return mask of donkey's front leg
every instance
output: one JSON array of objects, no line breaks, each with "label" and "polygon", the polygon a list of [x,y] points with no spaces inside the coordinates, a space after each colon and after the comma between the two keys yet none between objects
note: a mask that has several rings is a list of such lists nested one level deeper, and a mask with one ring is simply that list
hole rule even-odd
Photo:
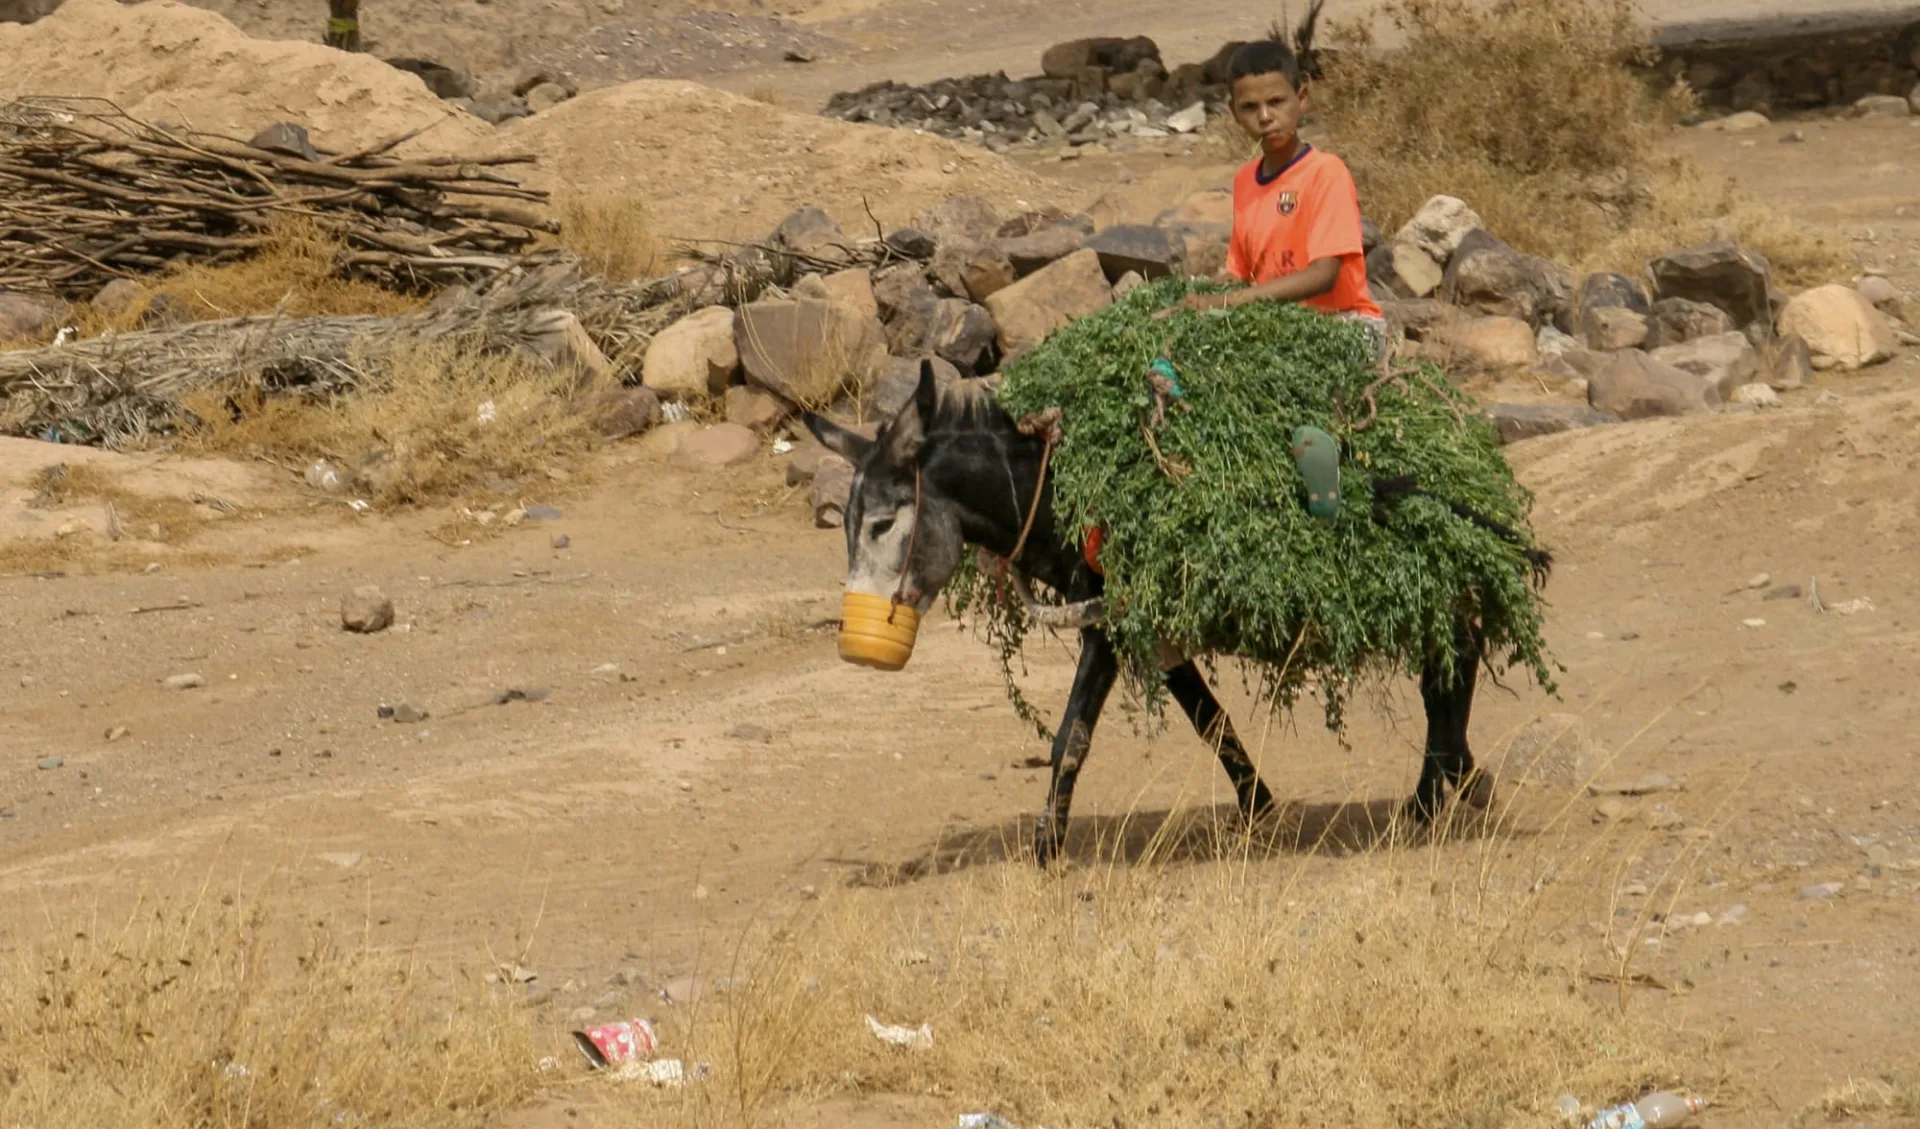
[{"label": "donkey's front leg", "polygon": [[1117,656],[1108,637],[1098,627],[1081,630],[1082,649],[1071,693],[1051,749],[1052,774],[1046,810],[1037,823],[1034,846],[1039,865],[1045,868],[1064,846],[1069,812],[1076,780],[1089,750],[1093,732],[1118,672]]},{"label": "donkey's front leg", "polygon": [[1259,779],[1255,766],[1238,738],[1230,719],[1211,690],[1195,663],[1189,660],[1167,672],[1166,681],[1169,691],[1185,712],[1199,736],[1213,746],[1236,791],[1240,811],[1249,824],[1272,813],[1275,803],[1266,785]]}]

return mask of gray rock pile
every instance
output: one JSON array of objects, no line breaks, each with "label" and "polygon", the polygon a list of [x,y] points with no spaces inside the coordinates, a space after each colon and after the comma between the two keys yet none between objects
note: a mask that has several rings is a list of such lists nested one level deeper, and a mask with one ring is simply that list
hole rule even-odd
[{"label": "gray rock pile", "polygon": [[1088,38],[1057,44],[1042,54],[1042,74],[1015,80],[1002,73],[948,79],[917,86],[886,81],[831,97],[824,112],[841,120],[915,129],[1004,151],[1016,145],[1058,144],[1079,147],[1121,139],[1155,140],[1198,132],[1211,115],[1225,113],[1228,94],[1225,77],[1226,59],[1240,43],[1228,44],[1210,61],[1167,69],[1152,39]]}]

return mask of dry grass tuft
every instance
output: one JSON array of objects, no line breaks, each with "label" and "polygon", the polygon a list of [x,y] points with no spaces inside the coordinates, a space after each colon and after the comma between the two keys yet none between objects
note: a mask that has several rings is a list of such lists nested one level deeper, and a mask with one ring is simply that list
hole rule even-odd
[{"label": "dry grass tuft", "polygon": [[200,394],[185,405],[202,423],[185,441],[208,452],[267,458],[304,467],[323,457],[339,469],[354,494],[380,508],[442,501],[478,491],[491,478],[511,478],[553,470],[559,461],[594,444],[596,431],[580,403],[603,390],[582,385],[575,373],[523,356],[484,353],[459,342],[435,342],[406,346],[389,355],[386,365],[393,375],[387,383],[324,402],[264,393],[258,386]]},{"label": "dry grass tuft", "polygon": [[558,206],[563,230],[556,241],[579,257],[587,273],[614,283],[650,277],[665,267],[668,258],[652,227],[651,214],[645,202],[637,196],[610,194],[590,194],[567,197]]},{"label": "dry grass tuft", "polygon": [[[837,1094],[933,1094],[957,1110],[994,1109],[1019,1124],[1248,1124],[1268,1126],[1540,1125],[1561,1091],[1605,1099],[1673,1078],[1675,1066],[1654,1049],[1658,1025],[1605,1010],[1582,995],[1577,970],[1539,965],[1516,939],[1534,906],[1526,893],[1502,893],[1500,881],[1450,883],[1437,856],[1394,852],[1343,859],[1335,882],[1306,884],[1307,862],[1289,873],[1228,850],[1223,860],[1192,867],[1093,866],[1064,880],[1007,864],[954,881],[929,907],[902,911],[864,891],[766,934],[725,970],[732,988],[690,1021],[662,1032],[670,1049],[715,1067],[706,1085],[648,1098],[648,1123],[690,1126],[779,1124],[779,1109]],[[908,1052],[878,1042],[864,1024],[869,1014],[887,1023],[934,1028],[933,1048]]]},{"label": "dry grass tuft", "polygon": [[1708,185],[1698,173],[1657,160],[1655,143],[1693,99],[1684,86],[1658,92],[1628,66],[1647,50],[1648,38],[1632,0],[1505,0],[1488,5],[1461,0],[1389,0],[1379,9],[1405,36],[1404,50],[1374,51],[1366,22],[1353,20],[1333,30],[1341,50],[1316,90],[1315,109],[1355,173],[1368,214],[1391,233],[1433,195],[1444,193],[1466,199],[1495,233],[1518,248],[1585,268],[1642,270],[1648,257],[1712,235],[1718,224],[1772,257],[1785,280],[1805,280],[1838,270],[1838,253],[1816,246],[1726,187]]},{"label": "dry grass tuft", "polygon": [[1801,1125],[1815,1125],[1825,1122],[1855,1121],[1864,1118],[1920,1118],[1920,1084],[1908,1079],[1878,1079],[1874,1080],[1851,1080],[1813,1102],[1794,1120]]},{"label": "dry grass tuft", "polygon": [[41,475],[40,493],[50,505],[64,508],[89,503],[102,504],[112,516],[105,524],[119,523],[126,537],[163,544],[178,544],[189,540],[209,519],[200,505],[187,498],[143,492],[128,488],[117,475],[95,466],[60,464]]},{"label": "dry grass tuft", "polygon": [[526,1021],[505,1004],[457,987],[451,993],[406,959],[382,956],[316,927],[296,953],[275,946],[257,914],[199,904],[178,912],[138,908],[126,923],[101,922],[54,946],[18,952],[0,983],[0,1124],[15,1126],[113,1125],[189,1129],[211,1126],[337,1129],[342,1126],[405,1125],[449,1129],[490,1124],[500,1110],[527,1102],[542,1086]]}]

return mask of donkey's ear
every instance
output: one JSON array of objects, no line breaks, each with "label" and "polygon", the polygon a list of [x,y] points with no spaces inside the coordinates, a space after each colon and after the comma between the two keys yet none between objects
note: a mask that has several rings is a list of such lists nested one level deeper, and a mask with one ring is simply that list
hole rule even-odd
[{"label": "donkey's ear", "polygon": [[802,412],[803,421],[808,429],[825,448],[857,466],[864,462],[874,445],[874,441],[836,424],[829,420],[810,411]]},{"label": "donkey's ear", "polygon": [[923,434],[931,431],[938,405],[938,380],[935,368],[931,358],[923,358],[915,394],[915,403]]},{"label": "donkey's ear", "polygon": [[916,459],[926,436],[931,430],[938,404],[938,382],[931,360],[922,360],[920,377],[912,399],[902,406],[895,418],[886,425],[879,438],[886,446],[888,460],[900,464],[910,463]]}]

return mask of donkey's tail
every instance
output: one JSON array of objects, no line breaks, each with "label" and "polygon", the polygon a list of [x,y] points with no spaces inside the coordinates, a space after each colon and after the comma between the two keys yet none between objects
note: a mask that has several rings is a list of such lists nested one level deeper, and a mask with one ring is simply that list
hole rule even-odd
[{"label": "donkey's tail", "polygon": [[1519,531],[1464,504],[1435,495],[1420,488],[1414,475],[1408,474],[1377,480],[1374,484],[1374,514],[1376,521],[1384,522],[1386,518],[1385,507],[1388,502],[1408,496],[1422,496],[1444,504],[1458,517],[1471,523],[1520,548],[1529,566],[1535,588],[1543,588],[1552,572],[1553,558],[1549,551],[1532,545]]}]

